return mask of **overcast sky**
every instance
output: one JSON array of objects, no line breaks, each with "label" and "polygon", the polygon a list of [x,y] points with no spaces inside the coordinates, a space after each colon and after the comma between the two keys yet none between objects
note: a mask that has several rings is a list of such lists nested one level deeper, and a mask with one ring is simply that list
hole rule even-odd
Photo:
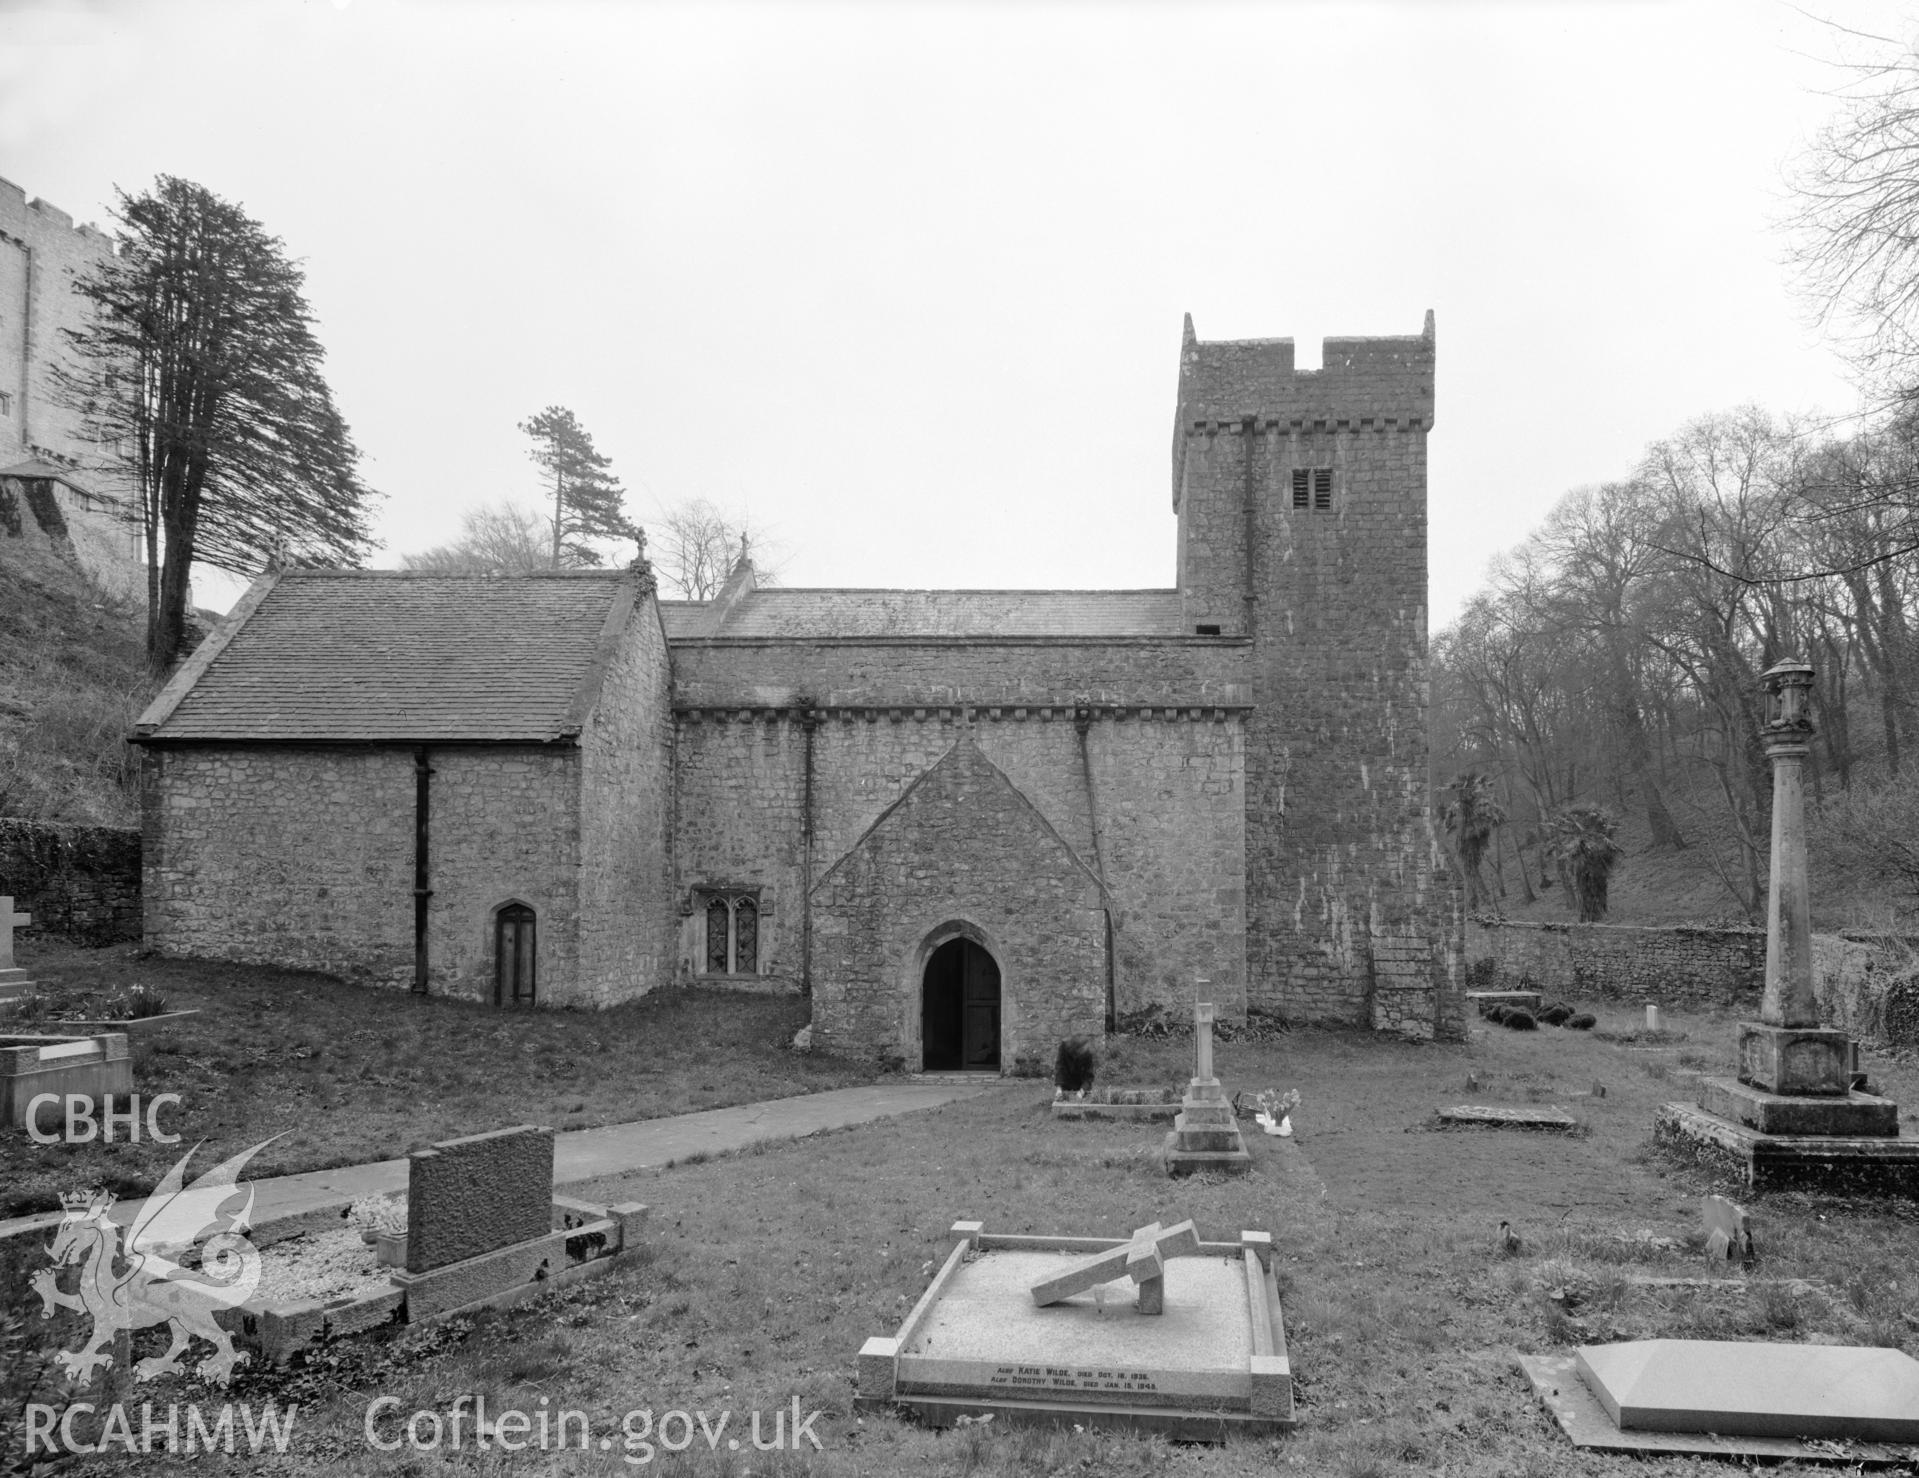
[{"label": "overcast sky", "polygon": [[1644,445],[1703,413],[1743,404],[1844,415],[1857,400],[1786,268],[1784,168],[1831,110],[1841,38],[1805,11],[1906,37],[1919,23],[1868,3],[1248,5],[807,4],[715,5],[403,3],[27,5],[0,0],[0,176],[102,226],[113,191],[181,174],[246,207],[304,261],[335,393],[383,493],[381,564],[454,535],[463,508],[538,493],[517,423],[551,402],[570,406],[613,460],[637,516],[695,496],[743,510],[787,549],[787,585],[1167,587],[1176,579],[1168,465],[1181,315],[1191,311],[1201,338],[1294,336],[1309,367],[1323,335],[1417,333],[1427,307],[1438,313],[1438,422],[1431,438],[1432,623],[1443,626],[1506,548],[1571,487],[1626,475]]}]

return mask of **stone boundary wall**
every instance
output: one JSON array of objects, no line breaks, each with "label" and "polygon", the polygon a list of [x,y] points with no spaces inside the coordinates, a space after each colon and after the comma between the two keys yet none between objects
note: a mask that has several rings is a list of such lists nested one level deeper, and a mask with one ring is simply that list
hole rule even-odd
[{"label": "stone boundary wall", "polygon": [[1665,1006],[1757,1002],[1764,983],[1766,940],[1764,930],[1519,922],[1475,917],[1467,921],[1465,958],[1470,989],[1507,989],[1529,982],[1550,997],[1563,997],[1575,1005],[1579,997],[1653,1002]]},{"label": "stone boundary wall", "polygon": [[54,934],[91,946],[139,939],[141,926],[141,833],[133,829],[55,824],[0,818],[0,894],[12,894],[16,907],[34,918],[16,937]]},{"label": "stone boundary wall", "polygon": [[[1528,982],[1550,998],[1646,1001],[1666,1006],[1735,1005],[1757,1009],[1764,985],[1766,938],[1763,930],[1515,922],[1481,917],[1468,920],[1466,954],[1469,989],[1516,988]],[[1901,1046],[1919,1045],[1913,1027],[1919,1016],[1919,938],[1849,931],[1813,936],[1813,973],[1822,1021],[1865,1041]]]}]

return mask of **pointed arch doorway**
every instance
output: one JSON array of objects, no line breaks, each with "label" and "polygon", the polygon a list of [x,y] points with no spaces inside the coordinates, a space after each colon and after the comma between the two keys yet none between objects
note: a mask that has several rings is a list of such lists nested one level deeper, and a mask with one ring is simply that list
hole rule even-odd
[{"label": "pointed arch doorway", "polygon": [[972,938],[957,937],[942,943],[926,960],[922,986],[922,1033],[924,1071],[998,1071],[1000,1066],[1000,968],[990,952]]}]

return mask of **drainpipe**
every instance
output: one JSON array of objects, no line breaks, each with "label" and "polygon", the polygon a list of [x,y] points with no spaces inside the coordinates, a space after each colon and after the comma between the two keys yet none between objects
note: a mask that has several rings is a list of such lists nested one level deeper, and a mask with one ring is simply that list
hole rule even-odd
[{"label": "drainpipe", "polygon": [[803,742],[803,790],[801,828],[802,852],[802,993],[810,998],[812,991],[811,957],[812,951],[811,891],[813,885],[815,741],[819,717],[809,698],[802,700],[801,723]]},{"label": "drainpipe", "polygon": [[1256,549],[1258,481],[1255,461],[1259,438],[1257,418],[1249,416],[1242,419],[1242,440],[1244,444],[1243,525],[1244,558],[1243,581],[1244,634],[1249,637],[1255,635],[1256,613]]},{"label": "drainpipe", "polygon": [[1080,707],[1075,710],[1074,724],[1084,787],[1086,792],[1095,868],[1099,876],[1104,926],[1105,982],[1105,1031],[1110,1034],[1116,1029],[1116,971],[1113,916],[1104,865],[1100,826],[1089,751],[1090,708]]},{"label": "drainpipe", "polygon": [[428,910],[431,893],[429,886],[430,778],[433,772],[429,766],[427,748],[423,745],[414,749],[415,791],[415,860],[413,893],[414,907],[414,975],[412,991],[423,996],[428,993]]}]

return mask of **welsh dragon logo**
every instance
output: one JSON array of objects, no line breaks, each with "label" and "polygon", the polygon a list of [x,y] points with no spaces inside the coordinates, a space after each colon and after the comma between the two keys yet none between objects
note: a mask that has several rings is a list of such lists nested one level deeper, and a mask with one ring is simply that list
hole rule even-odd
[{"label": "welsh dragon logo", "polygon": [[[128,1229],[123,1253],[120,1227],[107,1217],[115,1197],[100,1189],[63,1195],[64,1214],[48,1252],[55,1267],[39,1269],[31,1285],[44,1301],[43,1318],[62,1307],[93,1315],[93,1336],[80,1351],[60,1351],[57,1357],[68,1375],[82,1385],[90,1384],[95,1370],[112,1364],[111,1346],[118,1331],[170,1324],[173,1342],[163,1354],[136,1362],[135,1375],[140,1381],[183,1370],[180,1358],[196,1335],[214,1345],[214,1353],[200,1362],[199,1373],[208,1380],[227,1385],[236,1365],[248,1359],[215,1320],[216,1311],[241,1305],[252,1293],[260,1279],[260,1256],[247,1237],[254,1190],[236,1184],[241,1167],[271,1140],[259,1143],[214,1167],[183,1188],[185,1169],[194,1149],[183,1155],[144,1204]],[[59,1269],[79,1268],[76,1292],[64,1292],[58,1287]],[[200,1245],[198,1267],[175,1261]],[[242,1194],[245,1201],[235,1210],[224,1209]]]}]

